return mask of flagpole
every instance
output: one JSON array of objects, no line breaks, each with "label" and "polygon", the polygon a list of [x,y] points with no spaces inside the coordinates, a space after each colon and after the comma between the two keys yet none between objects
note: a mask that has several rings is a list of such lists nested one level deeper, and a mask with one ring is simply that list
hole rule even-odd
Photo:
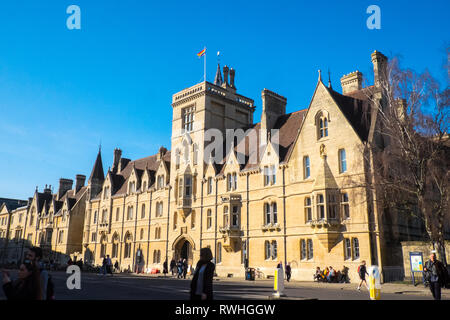
[{"label": "flagpole", "polygon": [[[205,50],[204,59],[204,80],[206,83],[206,52]],[[206,46],[204,48],[206,51]]]}]

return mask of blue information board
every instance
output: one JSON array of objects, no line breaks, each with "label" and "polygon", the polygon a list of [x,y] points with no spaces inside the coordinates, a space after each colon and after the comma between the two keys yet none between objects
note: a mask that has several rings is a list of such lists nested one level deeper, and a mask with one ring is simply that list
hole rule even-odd
[{"label": "blue information board", "polygon": [[422,279],[424,283],[423,266],[423,256],[422,252],[411,252],[409,253],[410,257],[410,265],[412,277],[413,284],[414,286],[416,285],[415,281],[414,272],[418,272],[422,273]]}]

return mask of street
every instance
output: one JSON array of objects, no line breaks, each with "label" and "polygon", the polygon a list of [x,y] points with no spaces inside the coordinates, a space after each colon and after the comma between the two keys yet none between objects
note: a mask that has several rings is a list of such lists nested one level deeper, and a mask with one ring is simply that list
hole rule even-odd
[{"label": "street", "polygon": [[[189,300],[190,279],[178,279],[170,277],[165,278],[161,276],[148,276],[129,274],[116,274],[112,277],[89,273],[81,273],[81,289],[69,290],[66,285],[66,280],[69,275],[63,272],[51,272],[55,287],[56,300]],[[369,300],[369,293],[365,288],[358,292],[355,284],[338,284],[293,282],[285,283],[285,293],[288,299],[350,300]],[[273,294],[273,282],[269,280],[246,281],[239,279],[214,279],[214,300],[266,300]],[[431,294],[427,291],[417,289],[411,285],[411,289],[396,292],[384,293],[382,287],[381,300],[432,300]],[[0,294],[0,299],[5,300],[3,290]],[[13,271],[11,274],[14,279],[17,273]]]}]

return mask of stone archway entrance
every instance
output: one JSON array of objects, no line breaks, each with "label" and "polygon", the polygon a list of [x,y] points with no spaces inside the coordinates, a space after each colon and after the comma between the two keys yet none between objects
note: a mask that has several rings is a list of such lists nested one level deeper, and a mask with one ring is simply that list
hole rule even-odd
[{"label": "stone archway entrance", "polygon": [[190,241],[185,238],[182,238],[178,240],[174,246],[174,258],[177,263],[179,259],[186,259],[188,265],[192,265],[193,263],[193,247]]}]

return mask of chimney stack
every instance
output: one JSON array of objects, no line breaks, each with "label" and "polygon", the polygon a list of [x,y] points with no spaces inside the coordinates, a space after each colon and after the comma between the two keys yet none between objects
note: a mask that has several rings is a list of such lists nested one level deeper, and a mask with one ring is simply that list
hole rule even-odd
[{"label": "chimney stack", "polygon": [[286,109],[287,99],[280,95],[265,88],[262,92],[262,107],[261,128],[261,132],[267,132],[274,128],[275,123],[279,116],[286,114]]},{"label": "chimney stack", "polygon": [[161,161],[163,158],[163,157],[167,151],[167,149],[165,147],[161,146],[157,155],[157,161]]},{"label": "chimney stack", "polygon": [[75,194],[84,186],[86,177],[85,175],[77,174],[76,177],[76,183],[75,190]]},{"label": "chimney stack", "polygon": [[117,173],[119,167],[119,163],[121,158],[122,152],[122,150],[118,148],[115,148],[114,151],[113,164],[111,172],[115,174]]},{"label": "chimney stack", "polygon": [[375,50],[371,55],[374,71],[374,84],[376,87],[380,87],[380,83],[385,80],[386,80],[387,74],[387,57],[380,52]]},{"label": "chimney stack", "polygon": [[223,68],[223,76],[224,74],[223,84],[225,87],[229,85],[228,78],[229,70],[228,66],[225,65]]},{"label": "chimney stack", "polygon": [[58,200],[62,198],[62,197],[67,191],[72,189],[73,184],[73,180],[69,179],[62,178],[59,180],[58,199]]},{"label": "chimney stack", "polygon": [[343,76],[340,80],[341,80],[342,91],[343,95],[353,91],[362,89],[362,73],[358,71],[353,72]]},{"label": "chimney stack", "polygon": [[44,190],[45,195],[46,194],[50,194],[52,193],[51,186],[52,185],[48,185],[48,187],[46,183]]},{"label": "chimney stack", "polygon": [[231,87],[235,89],[236,89],[235,86],[235,70],[232,68],[230,68],[230,87]]}]

